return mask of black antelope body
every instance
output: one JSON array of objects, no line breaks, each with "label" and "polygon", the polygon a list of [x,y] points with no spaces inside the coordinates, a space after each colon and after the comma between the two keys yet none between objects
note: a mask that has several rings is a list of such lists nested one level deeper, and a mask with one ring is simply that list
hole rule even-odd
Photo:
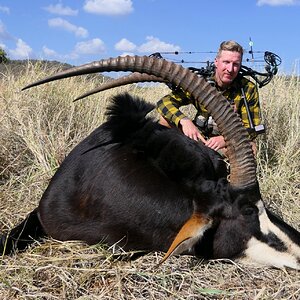
[{"label": "black antelope body", "polygon": [[[256,176],[256,166],[247,134],[239,119],[222,96],[202,78],[179,65],[160,59],[149,57],[128,56],[104,60],[73,68],[37,82],[26,87],[27,88],[54,80],[77,75],[107,71],[135,71],[132,81],[166,81],[181,87],[204,105],[217,123],[220,130],[226,141],[230,163],[230,178],[228,182],[225,163],[216,152],[186,137],[176,129],[163,127],[146,115],[153,109],[152,105],[126,94],[114,97],[107,111],[108,120],[99,127],[71,151],[52,179],[37,208],[29,214],[26,220],[1,237],[0,252],[7,254],[17,249],[23,250],[33,240],[45,235],[60,240],[80,240],[90,244],[104,242],[110,245],[116,244],[126,250],[162,251],[167,252],[163,260],[173,254],[190,254],[207,258],[224,258],[249,260],[258,263],[278,267],[288,267],[300,269],[300,233],[269,211],[262,201]],[[131,76],[124,81],[131,82]]]}]

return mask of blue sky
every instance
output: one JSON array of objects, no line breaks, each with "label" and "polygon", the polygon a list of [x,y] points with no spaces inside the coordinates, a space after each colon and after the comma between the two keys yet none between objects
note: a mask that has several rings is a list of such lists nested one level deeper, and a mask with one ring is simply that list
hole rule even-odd
[{"label": "blue sky", "polygon": [[[295,72],[299,75],[300,45],[300,0],[212,0],[208,1],[194,0],[177,1],[173,0],[88,0],[82,1],[60,0],[32,0],[28,1],[16,0],[0,0],[0,47],[4,49],[11,59],[25,59],[32,58],[39,59],[56,60],[76,65],[113,56],[128,54],[146,55],[156,52],[188,51],[201,53],[174,55],[163,55],[168,59],[189,62],[195,66],[200,66],[199,62],[213,59],[215,54],[210,52],[216,51],[221,41],[232,39],[236,40],[245,48],[246,52],[250,50],[249,43],[249,36],[253,40],[253,51],[270,51],[279,55],[282,59],[281,72],[288,73]],[[255,53],[254,58],[258,60],[262,58],[262,53]],[[251,59],[250,55],[244,56]]]}]

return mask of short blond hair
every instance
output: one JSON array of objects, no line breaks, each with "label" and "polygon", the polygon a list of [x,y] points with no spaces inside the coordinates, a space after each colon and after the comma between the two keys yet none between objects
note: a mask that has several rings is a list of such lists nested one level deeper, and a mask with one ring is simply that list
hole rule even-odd
[{"label": "short blond hair", "polygon": [[237,52],[241,54],[241,58],[243,55],[243,48],[240,44],[235,41],[231,40],[227,41],[224,41],[220,44],[219,49],[217,55],[217,57],[219,57],[221,53],[221,51],[228,51]]}]

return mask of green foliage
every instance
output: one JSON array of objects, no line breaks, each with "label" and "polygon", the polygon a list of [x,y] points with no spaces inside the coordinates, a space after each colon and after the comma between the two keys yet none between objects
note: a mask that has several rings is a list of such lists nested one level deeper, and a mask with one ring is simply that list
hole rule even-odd
[{"label": "green foliage", "polygon": [[6,52],[1,48],[0,49],[0,63],[5,63],[9,62],[9,59]]}]

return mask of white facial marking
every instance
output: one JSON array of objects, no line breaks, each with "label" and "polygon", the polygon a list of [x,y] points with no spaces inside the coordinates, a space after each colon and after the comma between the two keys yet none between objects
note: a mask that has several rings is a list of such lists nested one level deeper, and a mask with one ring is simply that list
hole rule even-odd
[{"label": "white facial marking", "polygon": [[256,205],[259,211],[258,213],[259,217],[260,227],[262,233],[264,234],[268,234],[270,231],[269,229],[271,221],[270,220],[267,215],[263,202],[260,199]]},{"label": "white facial marking", "polygon": [[257,263],[264,265],[274,266],[279,268],[288,267],[296,269],[300,269],[300,263],[299,265],[300,255],[300,247],[291,240],[286,233],[285,233],[279,228],[274,224],[271,221],[268,216],[262,201],[257,202],[257,207],[259,211],[259,215],[260,229],[264,235],[273,234],[283,243],[287,250],[283,251],[279,251],[253,237],[249,240],[247,244],[247,248],[245,251],[246,258],[241,260],[246,260],[250,259]]},{"label": "white facial marking", "polygon": [[286,251],[288,252],[300,259],[300,247],[296,244],[288,237],[286,233],[285,233],[272,223],[270,219],[268,217],[262,201],[257,202],[257,206],[259,210],[259,216],[260,226],[261,232],[267,235],[267,234],[272,233],[277,236],[278,239],[282,241],[285,246],[288,250]]},{"label": "white facial marking", "polygon": [[278,251],[253,237],[247,242],[247,248],[245,252],[246,258],[242,258],[241,261],[246,261],[250,260],[257,263],[262,265],[273,266],[278,268],[282,268],[287,267],[295,269],[300,270],[300,265],[295,257],[290,254],[290,253]]}]

